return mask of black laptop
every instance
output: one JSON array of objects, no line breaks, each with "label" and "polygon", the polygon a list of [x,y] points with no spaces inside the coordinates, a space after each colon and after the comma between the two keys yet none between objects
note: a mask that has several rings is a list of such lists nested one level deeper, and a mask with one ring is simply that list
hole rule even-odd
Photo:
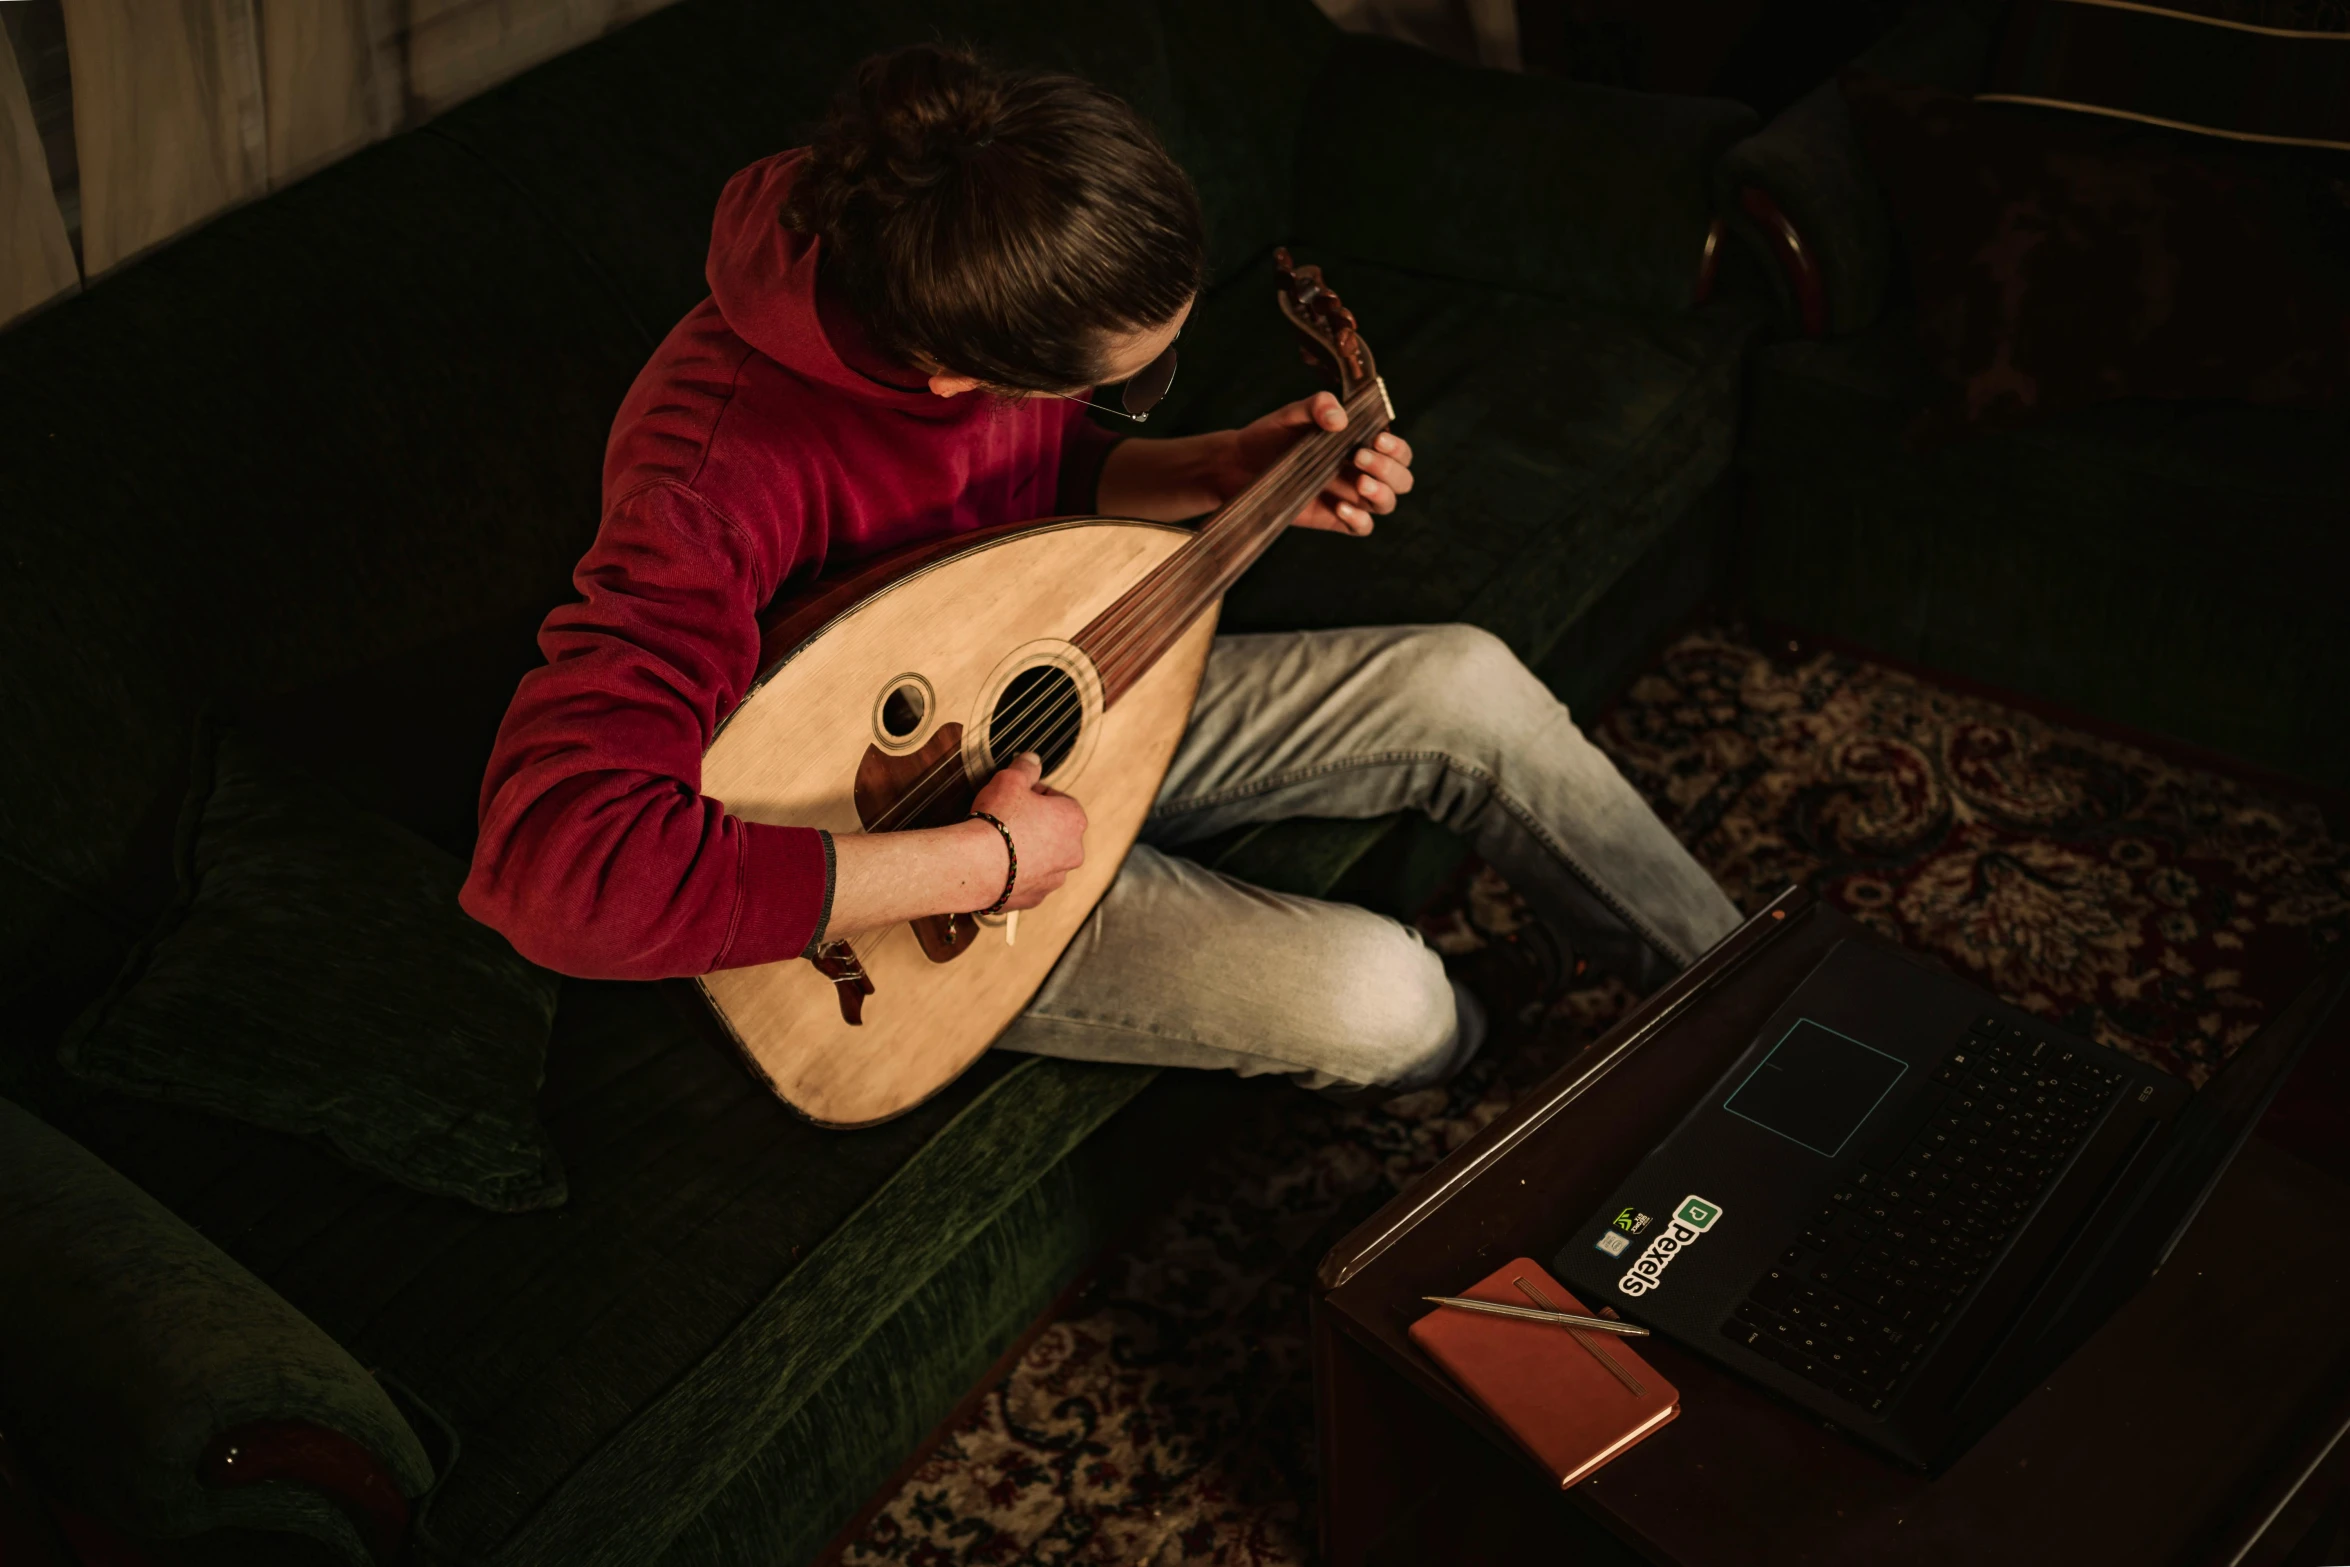
[{"label": "black laptop", "polygon": [[1936,1471],[1957,1457],[2158,1268],[2345,987],[2341,966],[2305,990],[2197,1094],[2177,1079],[2070,1036],[1875,938],[1849,937],[1832,948],[1695,1108],[1562,1248],[1553,1269],[1594,1306],[1605,1304],[1760,1383],[1909,1465]]}]

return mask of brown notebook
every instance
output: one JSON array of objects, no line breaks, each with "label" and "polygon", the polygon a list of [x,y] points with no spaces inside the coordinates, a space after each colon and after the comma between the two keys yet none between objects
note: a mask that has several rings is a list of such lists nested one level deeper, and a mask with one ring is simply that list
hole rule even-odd
[{"label": "brown notebook", "polygon": [[[1565,1487],[1570,1487],[1678,1416],[1679,1394],[1631,1348],[1638,1340],[1554,1324],[1494,1316],[1439,1306],[1410,1326],[1409,1336]],[[1519,1258],[1460,1294],[1473,1299],[1588,1314],[1588,1309],[1531,1259]]]}]

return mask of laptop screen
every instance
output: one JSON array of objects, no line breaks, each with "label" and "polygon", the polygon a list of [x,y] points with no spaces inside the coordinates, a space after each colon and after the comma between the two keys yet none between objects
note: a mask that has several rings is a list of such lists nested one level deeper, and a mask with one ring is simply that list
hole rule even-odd
[{"label": "laptop screen", "polygon": [[1835,1158],[1908,1069],[1904,1061],[1804,1017],[1790,1028],[1724,1102],[1725,1109],[1827,1158]]}]

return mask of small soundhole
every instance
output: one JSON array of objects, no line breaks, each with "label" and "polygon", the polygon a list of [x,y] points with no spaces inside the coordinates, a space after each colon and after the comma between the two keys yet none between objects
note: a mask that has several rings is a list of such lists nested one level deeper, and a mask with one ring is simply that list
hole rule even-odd
[{"label": "small soundhole", "polygon": [[1061,669],[1047,665],[1026,670],[1012,680],[997,701],[990,719],[989,750],[999,768],[1019,753],[1033,751],[1042,755],[1045,773],[1050,774],[1066,759],[1078,739],[1082,725],[1082,701],[1076,682]]},{"label": "small soundhole", "polygon": [[911,738],[919,729],[927,713],[926,694],[920,686],[909,682],[896,686],[885,695],[880,709],[879,722],[884,734],[892,741],[901,741]]}]

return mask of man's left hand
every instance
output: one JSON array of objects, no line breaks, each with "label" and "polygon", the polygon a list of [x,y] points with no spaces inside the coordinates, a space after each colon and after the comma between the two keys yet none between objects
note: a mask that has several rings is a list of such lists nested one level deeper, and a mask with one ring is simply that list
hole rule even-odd
[{"label": "man's left hand", "polygon": [[[1393,512],[1399,497],[1412,489],[1411,448],[1403,438],[1388,430],[1351,455],[1347,472],[1334,477],[1293,520],[1294,525],[1361,536],[1372,532],[1375,516]],[[1341,432],[1348,422],[1340,399],[1326,391],[1277,410],[1230,434],[1221,489],[1227,499],[1261,474],[1312,428]]]},{"label": "man's left hand", "polygon": [[[1097,503],[1103,515],[1175,522],[1210,513],[1237,495],[1312,430],[1344,431],[1347,421],[1341,402],[1327,391],[1269,413],[1243,428],[1169,439],[1125,439],[1110,450],[1098,482]],[[1371,532],[1374,517],[1392,512],[1400,496],[1413,488],[1412,449],[1403,438],[1388,430],[1351,454],[1346,465],[1293,520],[1297,525],[1360,536]]]}]

